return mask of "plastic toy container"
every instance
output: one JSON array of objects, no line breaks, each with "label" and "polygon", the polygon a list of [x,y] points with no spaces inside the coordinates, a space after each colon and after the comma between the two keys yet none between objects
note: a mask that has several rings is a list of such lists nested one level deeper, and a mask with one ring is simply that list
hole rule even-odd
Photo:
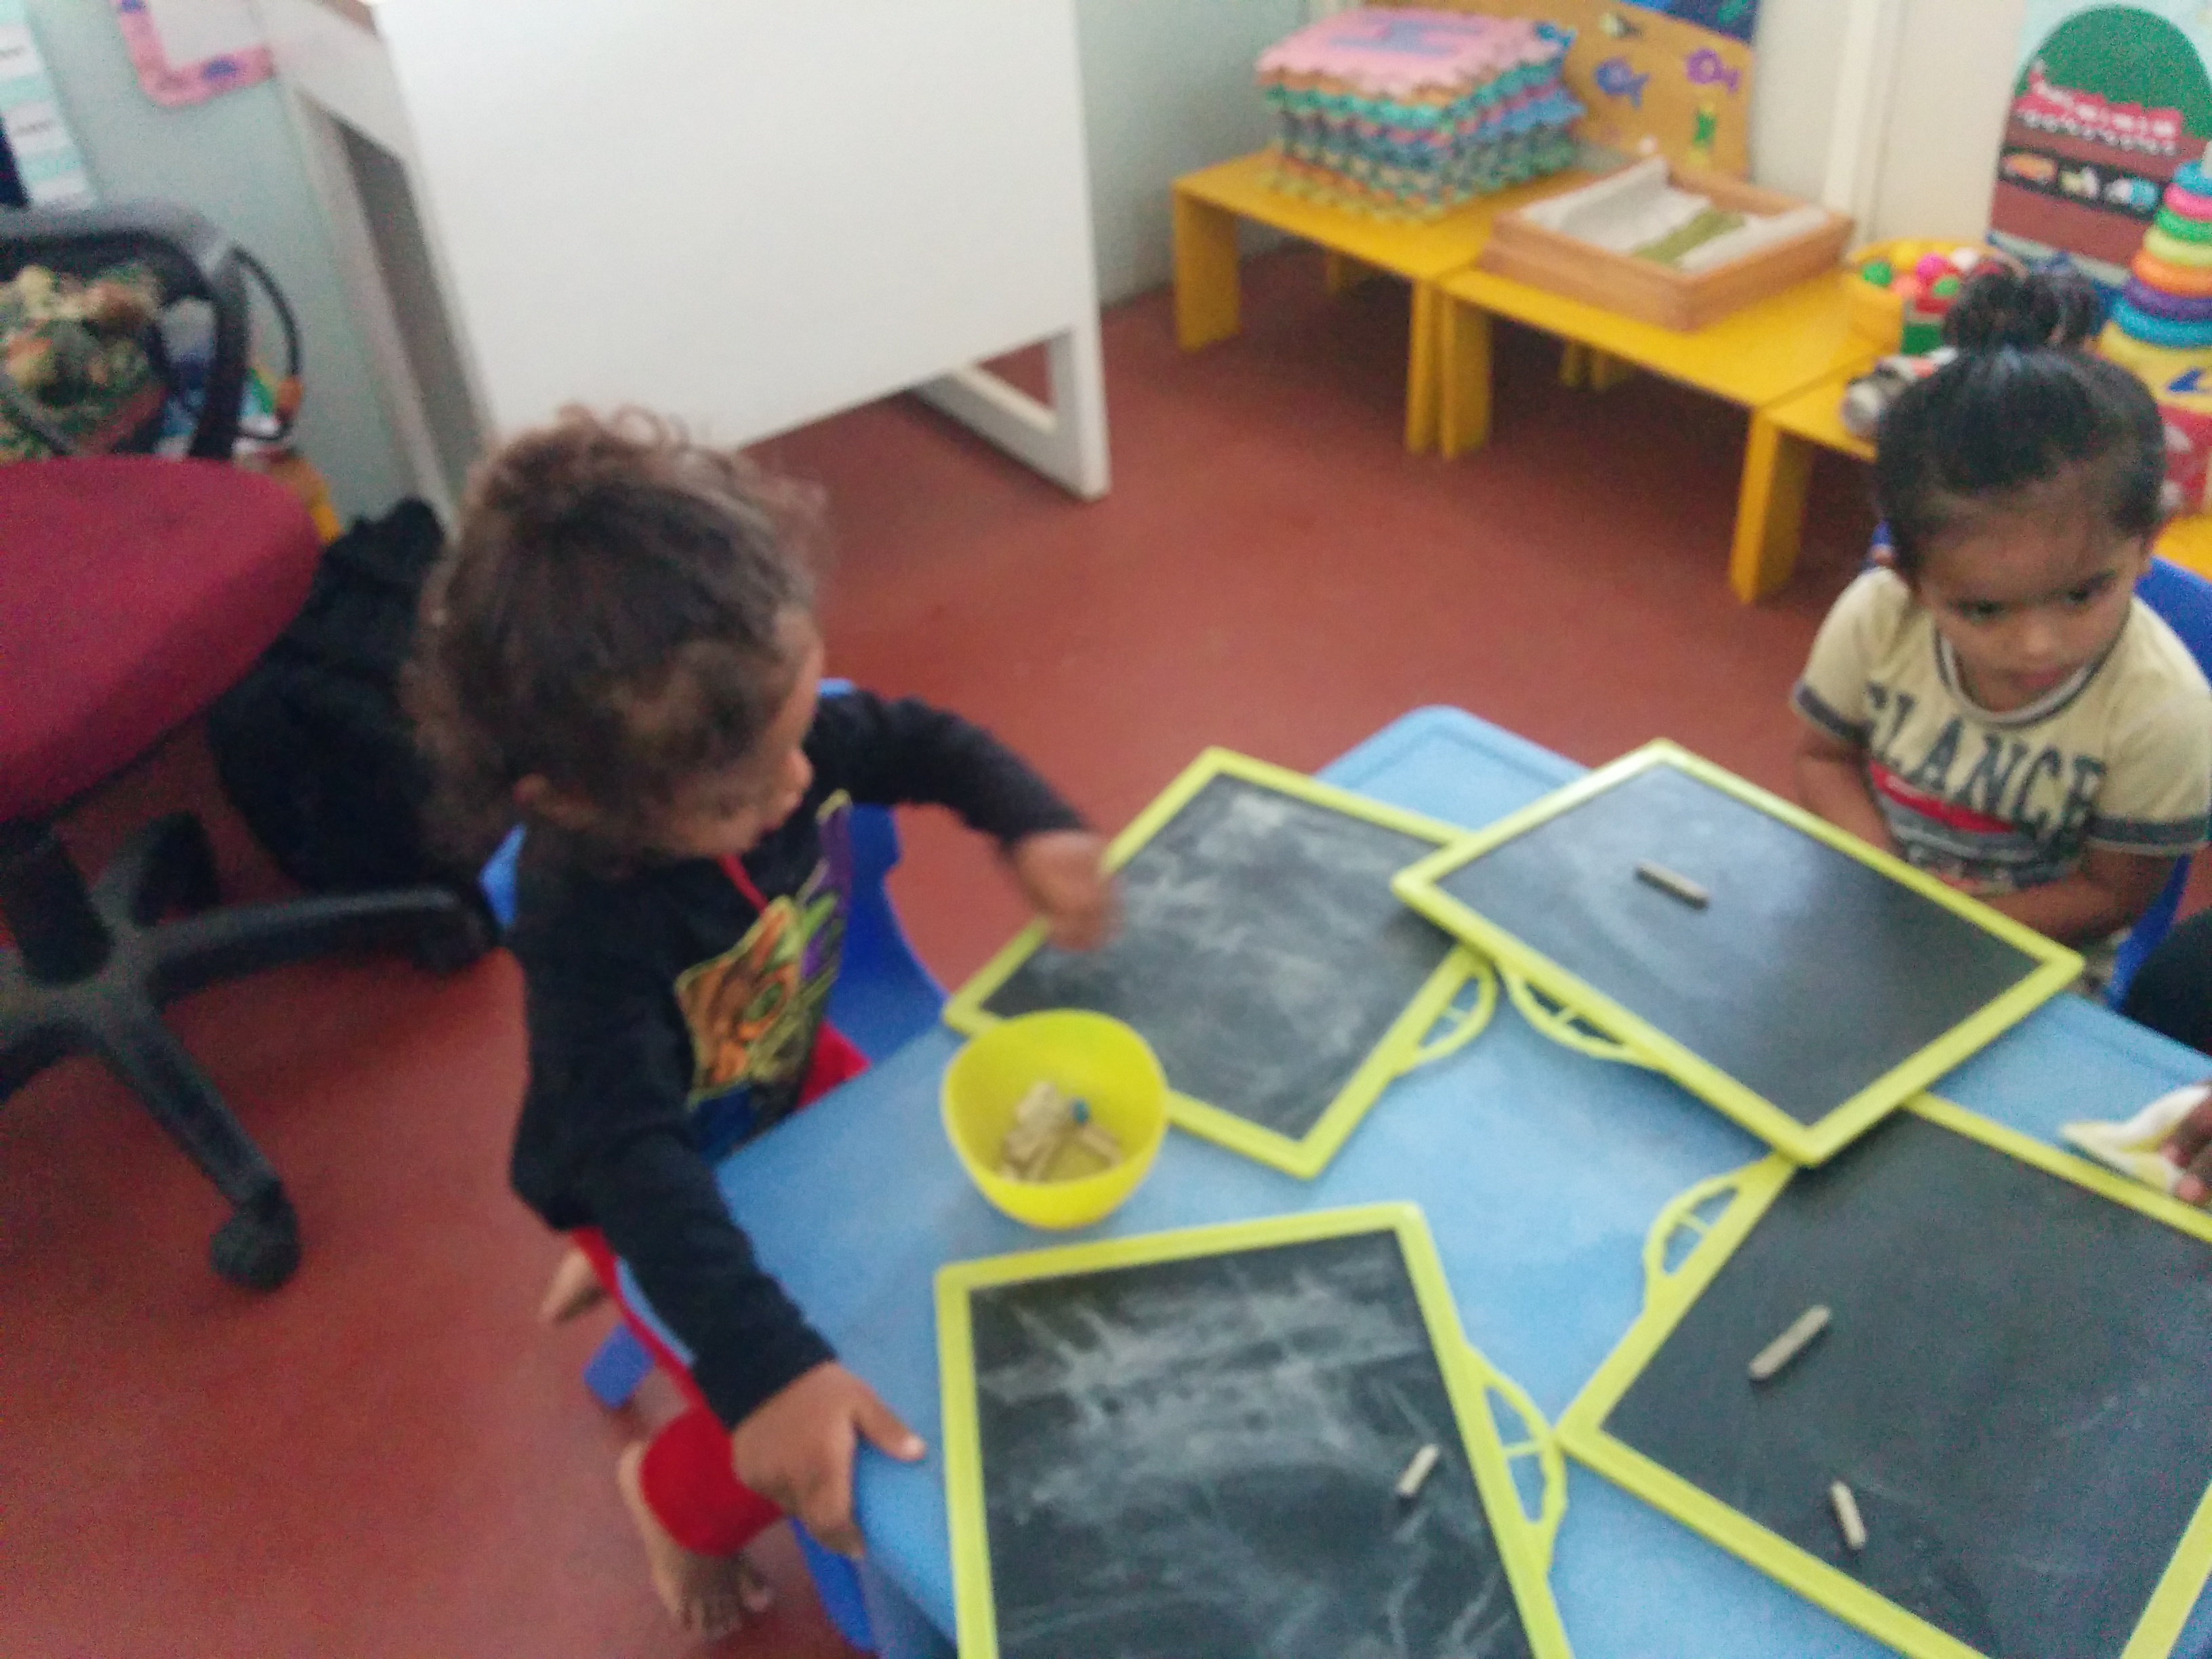
[{"label": "plastic toy container", "polygon": [[[1055,1011],[1023,1015],[987,1029],[969,1040],[948,1064],[941,1085],[942,1117],[948,1137],[966,1172],[988,1200],[1009,1216],[1037,1228],[1063,1230],[1087,1225],[1108,1216],[1141,1183],[1156,1158],[1167,1127],[1165,1077],[1148,1043],[1130,1027],[1106,1016],[1085,1012]],[[1085,1103],[1091,1120],[1121,1144],[1122,1161],[1097,1174],[1056,1181],[1027,1181],[1000,1172],[1001,1147],[1023,1097],[1041,1080]]]},{"label": "plastic toy container", "polygon": [[1845,259],[1856,278],[1850,284],[1851,325],[1854,331],[1875,343],[1885,355],[1898,353],[1904,343],[1905,300],[1890,288],[1863,279],[1866,266],[1878,261],[1887,264],[1895,275],[1907,275],[1929,253],[1948,257],[1965,248],[1983,258],[1991,257],[1988,248],[1947,239],[1900,239],[1867,245],[1850,252]]}]

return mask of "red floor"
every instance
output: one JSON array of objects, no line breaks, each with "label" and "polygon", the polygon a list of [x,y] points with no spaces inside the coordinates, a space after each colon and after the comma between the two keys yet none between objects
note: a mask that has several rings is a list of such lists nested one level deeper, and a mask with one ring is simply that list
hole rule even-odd
[{"label": "red floor", "polygon": [[[174,1021],[283,1172],[305,1219],[307,1263],[281,1293],[252,1298],[215,1280],[202,1257],[221,1206],[116,1086],[76,1062],[52,1072],[0,1111],[0,1649],[12,1656],[652,1656],[684,1650],[653,1601],[611,1480],[614,1455],[635,1424],[599,1412],[577,1379],[600,1325],[547,1334],[530,1317],[556,1248],[503,1188],[504,1146],[520,1086],[518,982],[503,956],[444,983],[392,962],[317,965],[211,992],[177,1009]],[[1103,824],[1121,823],[1209,742],[1310,769],[1414,705],[1457,703],[1587,762],[1663,732],[1770,786],[1785,783],[1792,724],[1783,701],[1820,613],[1864,547],[1863,477],[1844,465],[1820,473],[1806,569],[1777,604],[1746,611],[1723,581],[1744,424],[1731,410],[1647,380],[1600,396],[1559,389],[1554,347],[1509,330],[1501,345],[1498,434],[1488,453],[1448,467],[1397,447],[1406,302],[1387,286],[1325,301],[1316,259],[1294,253],[1253,269],[1245,336],[1195,357],[1176,352],[1164,296],[1113,313],[1107,337],[1116,489],[1082,507],[907,402],[872,407],[783,441],[780,458],[831,488],[842,550],[826,611],[836,672],[943,701],[991,724],[1046,768]],[[976,965],[1018,920],[988,852],[951,825],[913,822],[897,897],[924,954],[949,981]],[[88,860],[149,811],[184,803],[208,812],[237,886],[267,891],[272,880],[219,802],[197,736],[186,732],[69,826]],[[836,1654],[786,1536],[768,1553],[785,1610],[719,1650],[731,1656]]]}]

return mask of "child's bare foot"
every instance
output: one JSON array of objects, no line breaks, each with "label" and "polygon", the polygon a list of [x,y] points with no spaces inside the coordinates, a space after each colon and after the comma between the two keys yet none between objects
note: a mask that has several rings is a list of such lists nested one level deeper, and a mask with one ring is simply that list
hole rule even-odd
[{"label": "child's bare foot", "polygon": [[617,1466],[618,1486],[644,1545],[655,1588],[680,1628],[703,1640],[712,1640],[741,1626],[748,1615],[763,1613],[774,1603],[774,1589],[741,1555],[722,1557],[702,1555],[686,1549],[665,1531],[646,1502],[641,1488],[641,1466],[647,1446],[641,1442],[631,1444],[623,1454]]},{"label": "child's bare foot", "polygon": [[558,1325],[574,1318],[605,1299],[606,1292],[587,1256],[581,1250],[572,1247],[563,1255],[542,1301],[538,1316],[547,1325]]}]

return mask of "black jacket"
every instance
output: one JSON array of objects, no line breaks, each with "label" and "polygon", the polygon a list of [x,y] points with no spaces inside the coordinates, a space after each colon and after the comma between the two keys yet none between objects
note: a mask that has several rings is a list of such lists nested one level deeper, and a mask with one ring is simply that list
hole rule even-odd
[{"label": "black jacket", "polygon": [[854,692],[824,698],[805,744],[816,778],[802,805],[742,860],[767,909],[759,908],[714,860],[664,861],[616,878],[592,875],[526,850],[511,944],[526,973],[531,1075],[510,1165],[514,1189],[552,1228],[599,1227],[658,1313],[692,1351],[694,1376],[719,1418],[730,1427],[831,1352],[757,1260],[714,1180],[714,1160],[787,1115],[797,1103],[839,959],[850,888],[849,813],[852,805],[941,804],[1001,843],[1080,824],[1075,813],[1020,760],[977,726],[921,703]]}]

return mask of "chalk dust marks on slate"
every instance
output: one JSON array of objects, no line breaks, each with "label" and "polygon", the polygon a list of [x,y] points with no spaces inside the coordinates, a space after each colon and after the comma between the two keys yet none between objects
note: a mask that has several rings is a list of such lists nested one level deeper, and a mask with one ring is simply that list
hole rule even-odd
[{"label": "chalk dust marks on slate", "polygon": [[1114,944],[1091,953],[1040,950],[988,1000],[988,1011],[1003,1018],[1047,1007],[1083,1007],[1121,1018],[1147,1036],[1176,1090],[1294,1139],[1306,1133],[1453,948],[1449,936],[1405,908],[1389,891],[1390,877],[1434,848],[1431,842],[1231,776],[1213,777],[1121,870],[1122,932]]},{"label": "chalk dust marks on slate", "polygon": [[[1109,1654],[1118,1659],[1526,1659],[1527,1642],[1395,1238],[1370,1235],[1144,1266],[979,1292],[972,1306],[999,1650],[1010,1659]],[[1415,1450],[1431,1443],[1445,1454],[1416,1501],[1401,1504],[1393,1486]]]}]

